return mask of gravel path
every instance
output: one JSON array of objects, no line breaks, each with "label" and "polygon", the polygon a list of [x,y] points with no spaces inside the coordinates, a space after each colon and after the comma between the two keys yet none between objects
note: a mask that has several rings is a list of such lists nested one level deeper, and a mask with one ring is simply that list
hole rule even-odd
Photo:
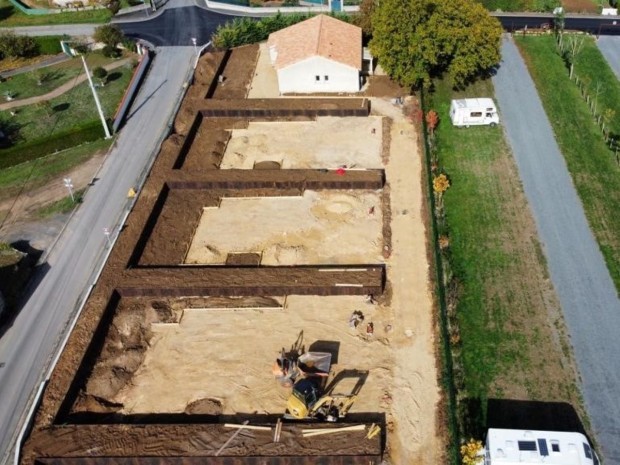
[{"label": "gravel path", "polygon": [[582,380],[582,389],[586,406],[598,444],[599,454],[604,457],[606,465],[620,464],[620,402],[618,398],[620,391],[620,302],[601,253],[588,224],[580,201],[531,78],[512,38],[504,37],[501,66],[493,81],[506,133],[515,157],[528,201],[532,209],[548,263],[550,274],[560,300]]},{"label": "gravel path", "polygon": [[616,36],[601,36],[596,42],[598,47],[610,66],[613,70],[618,78],[620,80],[620,37]]}]

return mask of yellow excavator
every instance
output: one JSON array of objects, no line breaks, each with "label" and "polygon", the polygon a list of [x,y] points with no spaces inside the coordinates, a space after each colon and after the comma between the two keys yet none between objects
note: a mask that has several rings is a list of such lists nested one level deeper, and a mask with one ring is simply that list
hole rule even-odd
[{"label": "yellow excavator", "polygon": [[283,352],[274,365],[274,373],[283,386],[292,387],[292,391],[287,403],[287,407],[284,418],[295,420],[313,420],[335,422],[345,417],[351,407],[357,398],[355,393],[347,395],[335,395],[326,387],[331,368],[331,354],[324,352],[308,352],[298,356]]}]

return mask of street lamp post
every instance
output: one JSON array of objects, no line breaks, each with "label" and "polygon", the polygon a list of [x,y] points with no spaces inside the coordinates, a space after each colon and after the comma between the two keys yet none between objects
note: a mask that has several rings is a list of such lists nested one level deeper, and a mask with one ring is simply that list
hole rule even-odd
[{"label": "street lamp post", "polygon": [[198,56],[197,39],[198,38],[191,38],[191,40],[193,44],[195,51],[195,55]]},{"label": "street lamp post", "polygon": [[75,203],[75,199],[73,189],[74,186],[73,186],[71,178],[63,178],[64,186],[68,189],[72,202]]},{"label": "street lamp post", "polygon": [[110,247],[112,246],[111,235],[111,233],[109,229],[107,228],[103,228],[103,232],[106,237],[109,248]]},{"label": "street lamp post", "polygon": [[99,115],[103,126],[106,138],[107,139],[112,138],[108,128],[98,96],[92,81],[91,75],[85,60],[84,55],[81,55],[81,57],[86,74],[89,83],[95,102]]}]

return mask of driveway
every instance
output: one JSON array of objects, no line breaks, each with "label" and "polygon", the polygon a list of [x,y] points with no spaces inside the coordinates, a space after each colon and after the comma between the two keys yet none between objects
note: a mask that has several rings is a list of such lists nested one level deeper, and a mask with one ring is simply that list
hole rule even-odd
[{"label": "driveway", "polygon": [[194,53],[193,47],[159,48],[147,78],[132,108],[132,112],[116,144],[97,175],[99,179],[87,192],[83,204],[69,222],[59,241],[46,258],[46,273],[40,272],[33,279],[35,284],[29,291],[29,297],[13,323],[0,338],[0,459],[0,463],[6,463],[12,459],[16,437],[35,390],[43,379],[71,318],[75,314],[82,299],[87,296],[94,278],[94,272],[102,264],[106,250],[106,238],[103,228],[109,228],[114,238],[120,222],[130,204],[126,194],[132,186],[140,185],[163,137],[167,134],[172,115],[186,81]]},{"label": "driveway", "polygon": [[582,381],[582,392],[600,452],[607,464],[620,464],[620,404],[618,397],[620,390],[620,339],[620,302],[601,253],[589,226],[563,157],[559,149],[532,80],[512,38],[506,36],[503,41],[501,66],[493,80],[506,134],[513,151],[527,198],[535,218],[540,239],[543,245],[551,277],[559,297]]},{"label": "driveway", "polygon": [[605,36],[601,36],[596,42],[599,49],[609,64],[612,69],[615,73],[618,79],[620,79],[620,37]]}]

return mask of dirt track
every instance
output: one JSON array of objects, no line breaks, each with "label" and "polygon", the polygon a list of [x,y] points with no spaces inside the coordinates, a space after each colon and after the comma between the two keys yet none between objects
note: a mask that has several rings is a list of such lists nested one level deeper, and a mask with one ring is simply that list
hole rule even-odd
[{"label": "dirt track", "polygon": [[[438,463],[441,453],[436,411],[439,400],[435,362],[434,332],[422,216],[421,185],[413,196],[389,194],[421,177],[420,157],[411,157],[411,147],[416,147],[415,130],[405,121],[393,127],[390,120],[401,117],[398,109],[383,101],[381,130],[366,135],[383,140],[372,149],[393,173],[384,187],[383,171],[336,171],[263,169],[223,171],[220,167],[232,130],[251,126],[248,118],[196,117],[201,109],[255,108],[260,110],[321,107],[323,111],[345,112],[365,107],[362,99],[245,100],[257,47],[236,49],[224,64],[224,54],[208,55],[201,60],[195,80],[175,121],[176,133],[166,140],[127,223],[53,373],[37,415],[33,431],[24,448],[22,464],[32,464],[35,457],[184,456],[212,456],[228,435],[216,421],[241,421],[249,413],[253,424],[272,424],[282,411],[286,393],[277,390],[268,368],[287,337],[304,330],[308,344],[326,337],[340,342],[342,360],[333,368],[369,371],[369,376],[347,421],[382,424],[388,447],[380,436],[366,441],[359,433],[330,435],[319,443],[301,439],[296,426],[285,426],[283,443],[274,444],[271,436],[246,432],[225,453],[230,456],[326,456],[324,463],[340,463],[341,456],[365,456],[361,464],[389,455],[394,463]],[[313,267],[259,267],[249,250],[225,261],[225,267],[182,266],[204,207],[219,205],[222,197],[300,196],[314,182],[326,192],[336,188],[353,197],[366,193],[369,185],[380,191],[371,204],[360,206],[361,215],[372,222],[372,236],[383,236],[362,267],[332,259]],[[347,320],[353,309],[365,311],[364,324],[351,330]],[[384,261],[393,273],[389,292],[383,292],[386,283]],[[366,294],[373,294],[379,302],[371,305],[363,301]],[[213,78],[222,70],[227,78],[222,86]],[[284,117],[282,121],[310,121],[314,118]],[[258,336],[262,338],[259,349],[247,343]],[[370,321],[374,326],[373,334],[366,332]],[[137,427],[136,422],[156,423]],[[180,420],[196,424],[179,425]]]}]

